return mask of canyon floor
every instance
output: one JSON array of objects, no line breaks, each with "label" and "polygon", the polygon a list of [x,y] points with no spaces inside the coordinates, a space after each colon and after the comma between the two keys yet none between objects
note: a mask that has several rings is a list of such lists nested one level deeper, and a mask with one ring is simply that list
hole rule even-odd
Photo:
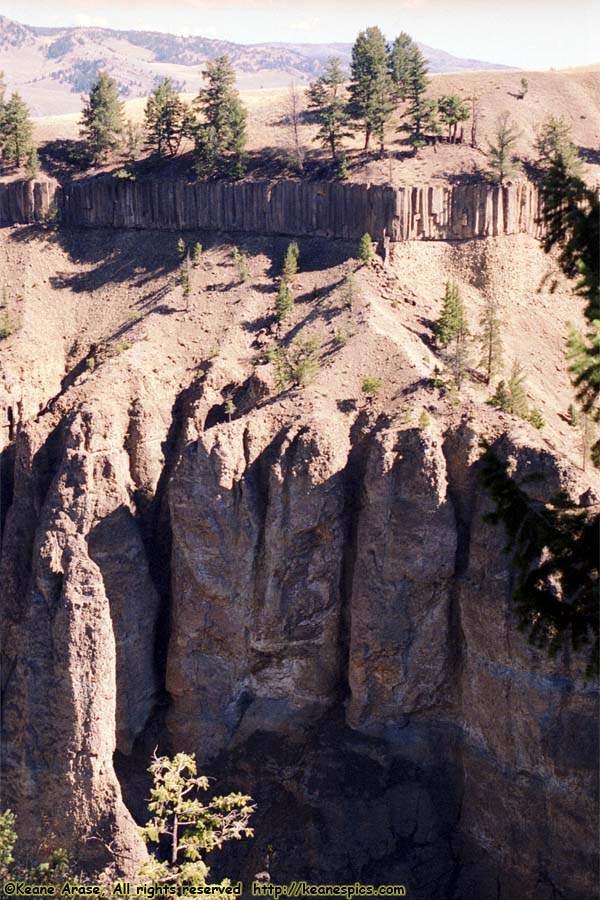
[{"label": "canyon floor", "polygon": [[[536,471],[546,478],[530,489],[546,499],[561,486],[592,507],[600,496],[598,472],[582,466],[581,440],[566,418],[573,395],[563,354],[567,323],[583,324],[573,286],[527,234],[458,243],[414,242],[395,245],[387,267],[378,258],[355,269],[352,297],[345,277],[358,247],[339,241],[301,240],[292,314],[278,325],[273,310],[286,240],[186,233],[185,241],[204,247],[187,299],[178,283],[177,233],[46,230],[25,226],[0,231],[4,301],[17,330],[1,342],[3,675],[5,797],[18,814],[21,840],[33,847],[48,827],[82,865],[99,867],[115,859],[124,872],[145,855],[133,824],[143,816],[147,765],[153,748],[191,751],[223,789],[240,788],[257,798],[256,839],[220,860],[228,875],[241,870],[245,878],[269,866],[273,880],[406,882],[414,898],[512,898],[588,900],[594,890],[595,728],[597,694],[584,676],[586,653],[566,650],[552,661],[520,632],[510,600],[511,571],[501,530],[483,520],[491,505],[476,479],[481,437],[491,440],[519,478]],[[440,360],[433,330],[448,279],[460,283],[473,333],[487,297],[501,300],[506,371],[515,359],[526,369],[528,398],[547,421],[543,430],[489,407],[474,346],[471,371],[459,398],[435,387],[431,377]],[[306,387],[279,387],[268,350],[308,337],[318,345],[319,371]],[[381,391],[369,400],[360,388],[365,375],[382,379]],[[233,256],[234,244],[248,257],[249,272],[242,280]]]}]

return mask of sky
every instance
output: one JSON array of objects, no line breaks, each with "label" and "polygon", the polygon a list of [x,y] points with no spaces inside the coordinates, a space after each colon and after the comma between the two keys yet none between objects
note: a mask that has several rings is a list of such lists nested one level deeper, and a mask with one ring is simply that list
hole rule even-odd
[{"label": "sky", "polygon": [[389,39],[403,30],[421,42],[456,55],[531,69],[564,68],[600,61],[600,0],[504,0],[497,2],[474,0],[329,0],[297,0],[290,2],[267,0],[132,0],[103,0],[92,5],[74,0],[56,0],[51,5],[45,0],[0,0],[0,14],[27,24],[52,26],[91,25],[121,29],[152,30],[223,38],[242,43],[276,41],[317,43],[322,42],[353,41],[358,31],[371,25],[379,25]]}]

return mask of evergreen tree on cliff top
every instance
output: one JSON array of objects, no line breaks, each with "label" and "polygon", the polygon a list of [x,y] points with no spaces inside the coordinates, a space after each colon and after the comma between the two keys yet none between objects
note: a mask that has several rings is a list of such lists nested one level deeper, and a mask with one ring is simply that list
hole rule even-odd
[{"label": "evergreen tree on cliff top", "polygon": [[409,98],[407,93],[411,68],[412,52],[415,46],[411,37],[406,32],[402,32],[394,41],[389,51],[389,69],[394,91],[396,101],[405,101]]},{"label": "evergreen tree on cliff top", "polygon": [[310,85],[308,92],[308,104],[319,126],[318,132],[315,138],[321,145],[330,149],[333,160],[337,161],[341,143],[344,138],[353,136],[349,126],[349,117],[344,85],[345,79],[339,59],[332,57],[327,61],[323,75]]},{"label": "evergreen tree on cliff top", "polygon": [[121,141],[125,126],[123,105],[119,98],[117,81],[106,72],[100,71],[87,99],[84,103],[82,114],[80,132],[82,138],[86,141],[92,158],[95,162],[99,162],[115,151]]},{"label": "evergreen tree on cliff top", "polygon": [[361,122],[365,135],[365,150],[369,149],[370,139],[373,134],[379,141],[383,152],[385,126],[393,111],[392,81],[388,69],[388,61],[387,48],[384,36],[378,27],[371,27],[359,33],[352,50],[350,93],[352,117]]},{"label": "evergreen tree on cliff top", "polygon": [[29,158],[33,150],[32,133],[32,126],[29,116],[28,108],[19,93],[13,93],[8,102],[3,102],[0,111],[0,147],[2,158],[7,162],[20,166]]},{"label": "evergreen tree on cliff top", "polygon": [[207,63],[203,76],[208,83],[208,87],[200,92],[194,103],[202,118],[196,132],[196,150],[197,160],[196,167],[198,174],[211,176],[222,175],[237,178],[243,176],[243,161],[246,138],[246,111],[241,102],[235,86],[235,71],[228,57],[223,55]]},{"label": "evergreen tree on cliff top", "polygon": [[146,146],[159,155],[176,156],[184,137],[190,133],[191,123],[191,112],[188,107],[179,97],[170,78],[165,78],[148,97],[145,109]]},{"label": "evergreen tree on cliff top", "polygon": [[511,177],[518,173],[521,165],[514,158],[515,146],[520,136],[508,112],[504,111],[497,118],[495,128],[495,143],[488,142],[489,177],[494,183],[503,184],[506,179]]},{"label": "evergreen tree on cliff top", "polygon": [[427,76],[428,70],[426,60],[416,44],[409,35],[403,33],[395,40],[390,52],[390,69],[395,92],[397,98],[408,103],[404,116],[406,120],[401,129],[408,131],[411,144],[417,149],[423,145],[425,132],[429,130],[437,131],[434,104],[426,96],[429,80]]}]

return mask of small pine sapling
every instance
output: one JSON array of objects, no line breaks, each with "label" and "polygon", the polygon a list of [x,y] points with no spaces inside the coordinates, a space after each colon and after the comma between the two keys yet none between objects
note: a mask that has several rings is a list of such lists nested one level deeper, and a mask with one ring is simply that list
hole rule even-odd
[{"label": "small pine sapling", "polygon": [[529,408],[525,386],[525,375],[521,365],[515,361],[512,366],[511,373],[508,383],[508,390],[510,407],[509,411],[513,414],[525,419],[529,419]]},{"label": "small pine sapling", "polygon": [[228,420],[230,423],[233,415],[234,415],[236,408],[234,403],[232,399],[228,398],[225,402],[224,407],[224,411],[228,418]]},{"label": "small pine sapling", "polygon": [[294,305],[294,298],[288,284],[282,281],[277,296],[275,306],[275,313],[278,322],[283,322],[290,313]]},{"label": "small pine sapling", "polygon": [[28,158],[26,170],[28,180],[34,180],[38,175],[40,171],[40,163],[38,151],[36,147],[33,147],[30,152]]},{"label": "small pine sapling", "polygon": [[545,423],[546,424],[541,412],[536,408],[532,408],[529,414],[529,421],[532,425],[536,429],[540,430],[545,427]]},{"label": "small pine sapling", "polygon": [[290,282],[298,272],[299,264],[299,248],[297,242],[294,241],[288,245],[283,263],[282,272],[282,281],[286,283]]},{"label": "small pine sapling", "polygon": [[505,380],[500,380],[497,385],[495,392],[489,400],[488,403],[504,412],[510,412],[510,397]]},{"label": "small pine sapling", "polygon": [[373,255],[372,239],[369,233],[365,233],[360,240],[359,247],[358,258],[361,263],[367,263],[372,259]]},{"label": "small pine sapling", "polygon": [[383,386],[383,380],[379,378],[371,376],[364,376],[361,383],[361,389],[368,401],[372,401],[379,393]]},{"label": "small pine sapling", "polygon": [[202,243],[196,242],[193,249],[192,258],[192,263],[194,268],[198,268],[201,264],[203,248]]}]

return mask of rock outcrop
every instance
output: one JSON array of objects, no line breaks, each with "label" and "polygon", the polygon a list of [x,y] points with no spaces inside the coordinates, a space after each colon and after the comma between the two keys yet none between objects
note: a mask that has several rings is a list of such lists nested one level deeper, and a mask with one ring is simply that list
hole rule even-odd
[{"label": "rock outcrop", "polygon": [[66,226],[178,230],[201,229],[268,235],[313,236],[357,240],[367,231],[374,240],[462,240],[507,234],[527,233],[539,238],[542,232],[538,220],[539,202],[536,187],[524,182],[500,187],[487,184],[393,188],[388,186],[326,182],[200,182],[116,179],[109,177],[97,177],[66,183],[61,189],[56,182],[12,182],[0,184],[0,225],[38,222],[55,211]]},{"label": "rock outcrop", "polygon": [[[261,825],[268,844],[281,837],[269,818],[285,796],[303,828],[294,830],[295,846],[284,836],[272,865],[273,880],[367,880],[365,873],[386,870],[388,880],[407,881],[415,897],[512,897],[590,897],[593,890],[594,850],[584,837],[597,795],[594,732],[596,693],[583,679],[581,659],[550,663],[517,632],[509,598],[510,568],[498,529],[482,521],[490,506],[476,479],[477,433],[466,426],[443,436],[389,424],[362,435],[355,447],[349,434],[331,439],[326,423],[275,434],[261,418],[213,428],[187,450],[170,490],[174,550],[172,626],[167,683],[173,701],[168,722],[173,745],[197,752],[205,759],[234,752],[241,770],[253,768],[267,813]],[[498,449],[519,468],[546,470],[546,491],[558,488],[561,475],[553,460],[507,440]],[[363,838],[352,840],[345,822],[368,822]],[[331,744],[323,739],[337,714],[337,738]],[[576,731],[585,736],[574,753],[566,749]],[[549,809],[562,827],[547,832]],[[365,777],[372,789],[361,793]]]}]

